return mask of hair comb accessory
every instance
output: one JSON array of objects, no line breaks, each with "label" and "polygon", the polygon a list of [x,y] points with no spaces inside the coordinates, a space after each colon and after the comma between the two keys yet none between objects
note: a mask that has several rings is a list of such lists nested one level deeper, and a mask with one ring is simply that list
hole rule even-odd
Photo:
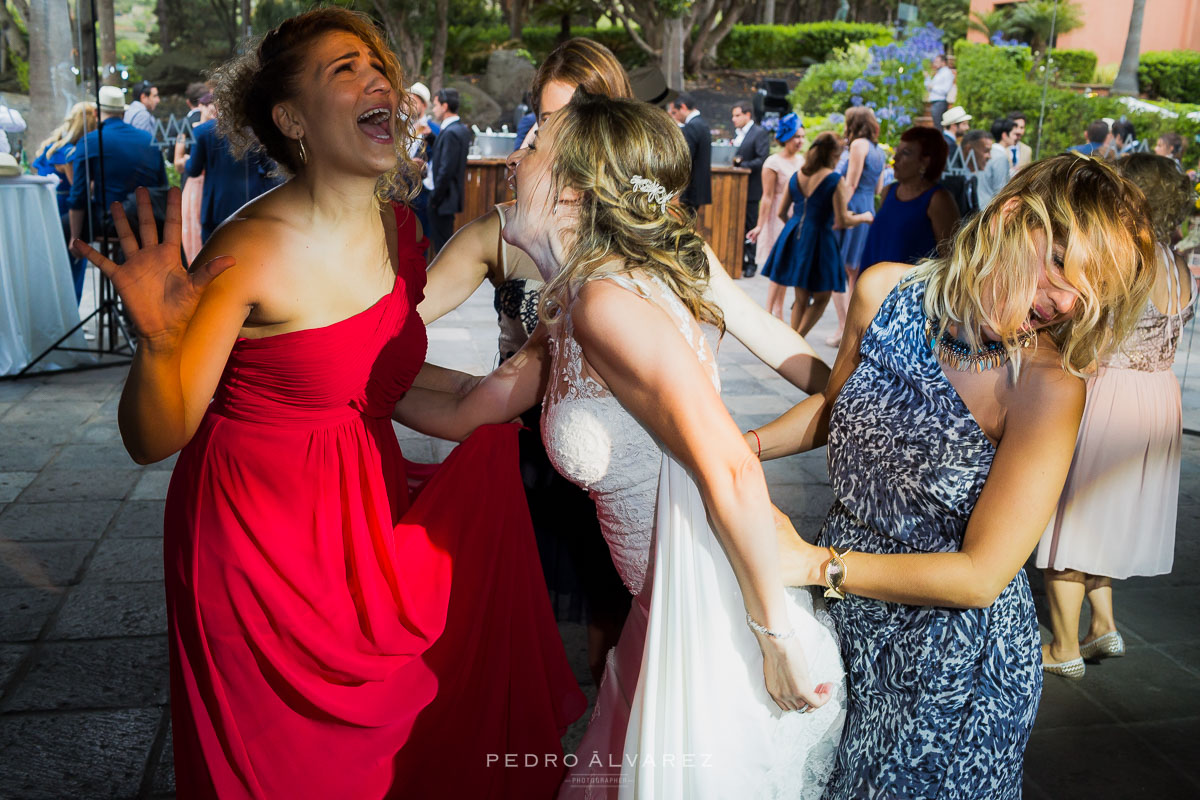
[{"label": "hair comb accessory", "polygon": [[668,193],[663,185],[652,179],[643,177],[639,175],[634,175],[631,180],[631,184],[634,190],[642,192],[648,195],[651,201],[658,204],[662,212],[666,213],[666,206],[675,194]]}]

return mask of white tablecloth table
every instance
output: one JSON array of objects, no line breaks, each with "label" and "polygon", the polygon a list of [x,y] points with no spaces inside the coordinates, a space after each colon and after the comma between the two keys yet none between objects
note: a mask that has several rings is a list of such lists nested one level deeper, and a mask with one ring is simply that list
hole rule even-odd
[{"label": "white tablecloth table", "polygon": [[[0,375],[16,373],[78,323],[80,319],[69,261],[55,195],[56,178],[26,175],[14,178],[0,178]],[[34,371],[66,368],[94,360],[90,354],[54,351],[35,366]],[[62,345],[83,348],[87,346],[81,331],[77,331]]]}]

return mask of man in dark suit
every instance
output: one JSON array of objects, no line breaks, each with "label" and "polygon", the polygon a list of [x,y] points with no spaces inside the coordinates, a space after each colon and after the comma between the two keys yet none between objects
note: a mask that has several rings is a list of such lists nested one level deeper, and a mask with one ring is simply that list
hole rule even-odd
[{"label": "man in dark suit", "polygon": [[689,184],[680,197],[681,204],[697,213],[701,206],[711,203],[711,136],[709,127],[695,106],[695,99],[689,93],[681,93],[673,101],[670,108],[671,116],[680,124],[691,155],[692,163],[692,172]]},{"label": "man in dark suit", "polygon": [[[109,212],[112,203],[124,203],[137,187],[142,186],[165,195],[168,182],[162,153],[154,144],[151,135],[122,121],[125,112],[124,95],[120,87],[104,86],[99,89],[99,117],[101,130],[92,130],[78,142],[71,157],[74,178],[67,199],[68,211],[66,223],[71,238],[82,238],[90,242],[104,232],[110,219]],[[72,256],[72,267],[77,299],[81,296],[86,269],[87,260]],[[103,182],[104,196],[98,196]]]},{"label": "man in dark suit", "polygon": [[452,88],[442,88],[434,95],[432,107],[433,117],[442,126],[433,146],[430,168],[427,174],[425,186],[431,192],[429,200],[429,214],[432,229],[430,235],[435,251],[440,250],[453,233],[455,215],[463,209],[467,160],[472,137],[471,131],[458,117],[460,100],[458,91]]},{"label": "man in dark suit", "polygon": [[277,185],[278,181],[270,175],[275,165],[263,156],[251,155],[244,159],[236,159],[231,152],[228,140],[219,134],[216,119],[211,119],[193,129],[195,143],[184,169],[189,177],[205,176],[201,206],[201,240],[206,243],[216,228],[245,204]]},{"label": "man in dark suit", "polygon": [[[757,224],[758,209],[762,194],[762,169],[770,149],[770,138],[766,129],[754,122],[751,103],[740,103],[732,107],[732,122],[735,132],[733,143],[737,149],[733,159],[733,166],[750,170],[744,226],[744,233],[748,233]],[[755,273],[754,248],[746,247],[743,251],[743,277],[752,277]]]}]

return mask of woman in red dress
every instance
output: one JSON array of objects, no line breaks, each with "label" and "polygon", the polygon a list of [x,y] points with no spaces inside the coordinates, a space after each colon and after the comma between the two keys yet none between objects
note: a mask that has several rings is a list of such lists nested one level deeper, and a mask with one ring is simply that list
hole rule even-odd
[{"label": "woman in red dress", "polygon": [[228,137],[240,146],[249,135],[294,178],[235,213],[213,236],[189,275],[180,262],[180,195],[171,194],[164,244],[157,246],[153,225],[141,230],[142,247],[116,209],[126,261],[120,268],[77,241],[74,245],[113,280],[141,334],[118,417],[127,450],[141,464],[180,452],[167,499],[164,543],[170,640],[174,750],[179,797],[264,798],[551,797],[562,775],[560,732],[585,709],[550,612],[517,468],[515,426],[484,427],[456,450],[416,498],[411,497],[390,416],[397,400],[413,385],[437,386],[439,375],[423,365],[427,338],[416,307],[423,297],[425,240],[409,208],[388,201],[418,181],[397,133],[404,84],[398,64],[367,17],[330,7],[298,16],[266,35],[257,50],[222,68],[217,95]]}]

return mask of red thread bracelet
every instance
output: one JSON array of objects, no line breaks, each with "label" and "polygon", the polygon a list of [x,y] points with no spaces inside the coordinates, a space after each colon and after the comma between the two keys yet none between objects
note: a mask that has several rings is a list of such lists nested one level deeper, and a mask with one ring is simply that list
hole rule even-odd
[{"label": "red thread bracelet", "polygon": [[748,432],[753,435],[756,441],[757,445],[757,452],[756,457],[761,461],[761,440],[755,429],[752,429]]}]

